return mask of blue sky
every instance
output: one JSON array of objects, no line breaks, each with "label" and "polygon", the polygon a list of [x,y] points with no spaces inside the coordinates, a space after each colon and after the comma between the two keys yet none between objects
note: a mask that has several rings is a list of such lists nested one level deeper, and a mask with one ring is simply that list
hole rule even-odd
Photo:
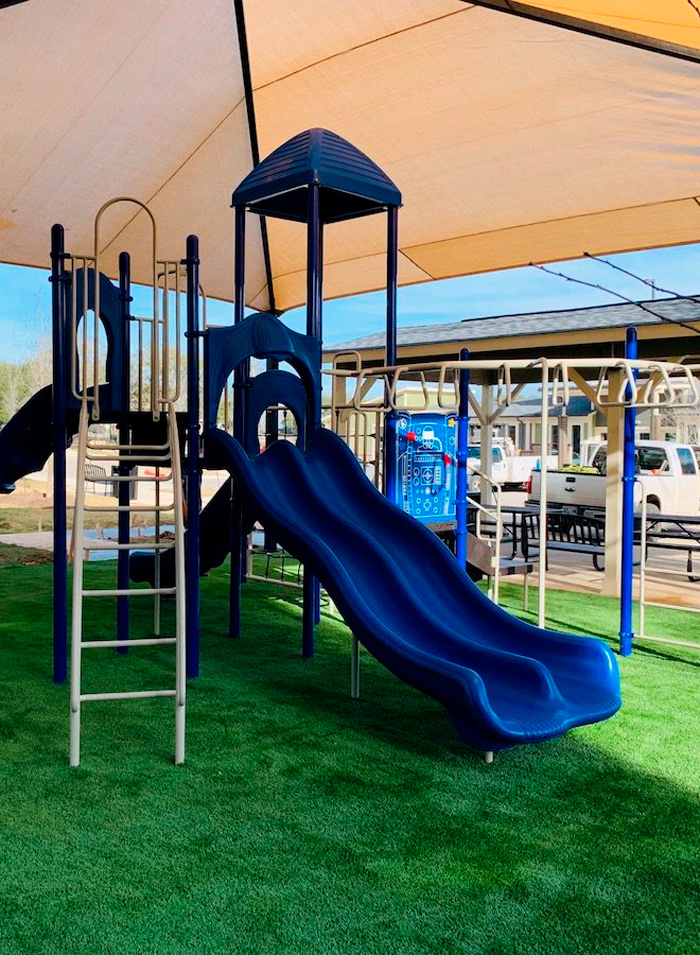
[{"label": "blue sky", "polygon": [[[399,290],[399,325],[414,325],[456,321],[466,318],[611,303],[619,300],[603,292],[578,286],[532,268],[523,268],[407,287]],[[50,335],[50,288],[45,271],[0,265],[0,361],[22,361],[30,355],[40,341]],[[610,258],[631,271],[680,294],[700,294],[700,244],[620,255]],[[324,341],[330,344],[382,330],[384,321],[385,296],[379,292],[326,303],[324,307]],[[551,266],[580,279],[599,284],[635,299],[651,298],[651,292],[640,283],[595,262],[581,260]],[[209,321],[226,324],[232,320],[230,304],[210,302]],[[301,331],[304,326],[304,309],[294,309],[283,318],[293,327]],[[135,308],[148,309],[149,294],[143,289],[137,289]]]}]

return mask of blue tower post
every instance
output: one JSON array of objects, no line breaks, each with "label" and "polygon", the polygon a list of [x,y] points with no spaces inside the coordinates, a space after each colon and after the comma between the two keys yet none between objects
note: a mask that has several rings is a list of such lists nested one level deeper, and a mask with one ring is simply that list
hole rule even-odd
[{"label": "blue tower post", "polygon": [[[315,337],[322,343],[322,301],[321,297],[322,269],[321,255],[322,229],[320,213],[320,188],[318,183],[311,183],[308,188],[307,207],[307,311],[306,334]],[[320,616],[319,607],[320,595],[318,585],[309,568],[305,565],[303,582],[302,656],[307,659],[314,656],[314,625]],[[307,438],[321,425],[320,411],[321,403],[319,394],[316,418],[308,423]]]},{"label": "blue tower post", "polygon": [[[244,568],[243,551],[244,546],[241,503],[236,493],[235,482],[231,478],[231,522],[230,563],[229,624],[229,637],[240,638],[241,586]],[[243,321],[245,312],[245,239],[246,213],[245,206],[241,205],[235,209],[234,294],[234,325]],[[246,373],[244,365],[238,365],[234,371],[233,436],[242,444],[244,440],[244,425],[245,421],[244,392]]]},{"label": "blue tower post", "polygon": [[[633,576],[634,554],[634,504],[636,407],[625,408],[624,425],[622,527],[621,572],[620,641],[619,649],[622,656],[631,656],[633,644]],[[634,361],[638,356],[638,337],[636,327],[627,327],[625,357]],[[626,390],[626,396],[632,396],[629,384]]]},{"label": "blue tower post", "polygon": [[[265,417],[265,449],[267,450],[272,444],[278,440],[279,434],[279,414],[277,411],[267,410]],[[264,550],[271,553],[277,549],[277,542],[271,533],[265,529],[264,532]],[[266,360],[266,371],[278,370],[279,362],[275,359],[271,358]]]},{"label": "blue tower post", "polygon": [[[123,344],[119,404],[122,414],[122,418],[119,424],[119,443],[123,446],[130,444],[130,428],[128,422],[128,415],[130,404],[130,312],[131,295],[130,257],[127,252],[122,252],[119,257],[119,289],[121,312],[121,331]],[[129,597],[120,595],[117,599],[117,635],[119,640],[127,640],[129,635]],[[129,551],[121,548],[118,553],[118,589],[129,590]],[[118,514],[118,541],[120,545],[130,543],[130,524],[128,511],[124,510]],[[128,507],[130,499],[131,483],[123,479],[118,485],[118,502],[121,507]],[[128,461],[120,461],[118,469],[119,476],[125,478],[129,474],[130,466]],[[128,647],[120,646],[119,653],[127,653]],[[115,390],[118,384],[114,382],[112,386]]]},{"label": "blue tower post", "polygon": [[[387,226],[387,287],[386,320],[385,363],[389,367],[397,363],[397,299],[398,277],[398,206],[392,205],[387,210],[388,221]],[[396,412],[390,411],[386,414],[384,426],[384,467],[383,488],[385,496],[394,503],[398,503],[397,492],[398,487],[396,478],[397,458]],[[385,400],[389,398],[387,393]]]},{"label": "blue tower post", "polygon": [[187,309],[187,348],[188,368],[187,391],[187,482],[186,603],[186,663],[188,676],[195,677],[199,675],[199,658],[200,544],[200,518],[201,494],[200,487],[201,469],[199,439],[199,339],[201,334],[199,328],[199,245],[197,236],[188,235],[186,243]]},{"label": "blue tower post", "polygon": [[[457,423],[457,468],[456,491],[456,531],[455,552],[460,568],[465,569],[467,564],[468,518],[468,451],[469,419],[469,398],[470,374],[468,369],[462,369],[459,374],[459,403]],[[468,348],[462,348],[459,355],[460,361],[466,361],[470,358]]]},{"label": "blue tower post", "polygon": [[[324,225],[321,217],[319,223],[318,249],[317,288],[318,316],[318,336],[321,347],[321,367],[323,363],[322,352],[322,318],[323,296],[323,274],[324,252]],[[314,582],[314,621],[316,625],[320,624],[321,616],[321,588],[320,581],[316,578]],[[319,401],[318,406],[319,414],[317,427],[320,427],[322,422],[321,417],[323,382],[322,369],[319,378]]]},{"label": "blue tower post", "polygon": [[55,224],[51,231],[52,334],[53,344],[53,406],[52,439],[54,460],[53,487],[53,678],[56,683],[62,683],[66,681],[68,648],[67,631],[67,512],[66,489],[66,452],[67,440],[66,409],[68,388],[66,354],[67,323],[66,304],[65,233],[61,224]]}]

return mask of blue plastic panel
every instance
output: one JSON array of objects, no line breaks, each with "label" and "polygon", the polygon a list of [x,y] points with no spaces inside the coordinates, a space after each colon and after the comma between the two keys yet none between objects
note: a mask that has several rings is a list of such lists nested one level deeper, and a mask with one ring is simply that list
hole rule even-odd
[{"label": "blue plastic panel", "polygon": [[413,413],[401,410],[398,414],[397,427],[397,449],[398,465],[396,471],[397,491],[395,499],[405,512],[425,524],[455,522],[456,480],[456,417],[452,414],[429,412]]}]

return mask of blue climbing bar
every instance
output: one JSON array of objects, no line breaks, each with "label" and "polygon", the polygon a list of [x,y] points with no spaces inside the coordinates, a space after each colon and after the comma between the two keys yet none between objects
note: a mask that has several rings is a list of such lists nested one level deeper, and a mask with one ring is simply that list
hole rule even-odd
[{"label": "blue climbing bar", "polygon": [[[388,221],[387,226],[387,286],[386,319],[385,365],[392,366],[397,363],[397,304],[398,270],[398,206],[390,206],[387,210]],[[385,416],[384,429],[384,471],[383,490],[386,497],[394,503],[398,502],[397,494],[398,484],[396,479],[397,457],[396,413],[390,410]],[[385,400],[389,398],[387,393]]]},{"label": "blue climbing bar", "polygon": [[67,538],[66,463],[67,429],[66,421],[68,384],[66,378],[67,297],[66,292],[67,273],[65,267],[65,235],[63,226],[55,224],[51,231],[52,336],[53,340],[53,408],[52,441],[54,459],[53,486],[54,507],[53,544],[53,678],[56,683],[66,682],[68,645],[67,634]]},{"label": "blue climbing bar", "polygon": [[187,650],[186,654],[187,674],[190,678],[199,675],[199,621],[200,581],[199,564],[200,483],[201,469],[199,439],[199,280],[199,245],[197,236],[189,235],[186,241],[187,311],[188,395],[187,428],[187,494],[186,591]]},{"label": "blue climbing bar", "polygon": [[[624,415],[623,486],[622,515],[621,590],[619,647],[621,656],[631,656],[633,645],[633,579],[634,557],[634,492],[636,475],[635,452],[636,407],[626,407]],[[630,326],[626,331],[626,341],[625,358],[635,360],[638,356],[638,337],[636,328]],[[631,398],[631,390],[628,384],[625,395]]]},{"label": "blue climbing bar", "polygon": [[[122,418],[119,424],[119,443],[123,446],[129,445],[131,440],[128,419],[130,396],[130,304],[132,300],[131,292],[130,257],[127,252],[121,252],[119,258],[119,287],[121,322],[121,332],[123,340],[121,378],[119,385],[121,389],[120,402],[122,413]],[[118,541],[119,545],[128,544],[130,539],[130,514],[126,509],[130,502],[132,487],[131,481],[121,480],[118,485],[118,502],[121,509],[118,515]],[[125,594],[117,597],[117,635],[119,640],[127,640],[129,636],[129,599]],[[121,548],[118,552],[118,588],[123,591],[129,590],[129,551]],[[121,478],[127,478],[131,469],[128,461],[121,460],[118,466],[118,473]],[[117,652],[126,653],[128,648],[122,645]]]},{"label": "blue climbing bar", "polygon": [[[466,570],[467,558],[467,547],[468,533],[467,529],[468,507],[468,446],[469,424],[469,396],[470,376],[468,368],[459,371],[459,403],[457,423],[457,444],[456,507],[455,511],[456,527],[455,554],[460,567]],[[470,358],[468,348],[462,348],[459,355],[460,361],[466,361]]]}]

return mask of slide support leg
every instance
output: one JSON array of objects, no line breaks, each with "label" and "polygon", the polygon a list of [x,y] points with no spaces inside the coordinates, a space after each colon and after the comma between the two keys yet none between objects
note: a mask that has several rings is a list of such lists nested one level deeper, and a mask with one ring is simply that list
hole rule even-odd
[{"label": "slide support leg", "polygon": [[241,506],[232,486],[231,546],[230,589],[229,622],[229,637],[236,639],[240,637],[241,582],[243,568],[242,551],[242,515]]},{"label": "slide support leg", "polygon": [[314,622],[316,625],[320,624],[321,616],[321,588],[320,581],[314,577]]},{"label": "slide support leg", "polygon": [[316,591],[314,577],[305,565],[303,580],[303,607],[302,630],[302,656],[307,659],[314,657],[314,635],[315,601]]},{"label": "slide support leg", "polygon": [[360,646],[357,637],[353,634],[351,649],[351,699],[358,699],[360,696],[360,659],[359,652]]}]

